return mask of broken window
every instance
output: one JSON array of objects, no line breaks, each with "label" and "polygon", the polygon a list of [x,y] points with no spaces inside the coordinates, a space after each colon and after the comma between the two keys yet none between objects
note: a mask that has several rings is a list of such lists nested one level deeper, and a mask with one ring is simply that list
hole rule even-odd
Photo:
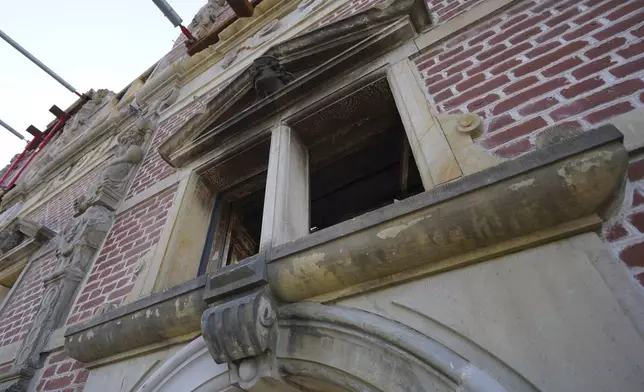
[{"label": "broken window", "polygon": [[258,253],[261,233],[264,201],[270,140],[266,139],[247,150],[234,156],[216,167],[206,171],[202,178],[213,188],[219,190],[213,208],[210,227],[206,244],[199,269],[199,275],[226,265],[234,264]]},{"label": "broken window", "polygon": [[310,216],[310,231],[322,229],[396,202],[423,191],[420,175],[407,140],[406,134],[386,79],[381,78],[337,97],[331,97],[330,103],[291,126],[298,134],[309,152]]}]

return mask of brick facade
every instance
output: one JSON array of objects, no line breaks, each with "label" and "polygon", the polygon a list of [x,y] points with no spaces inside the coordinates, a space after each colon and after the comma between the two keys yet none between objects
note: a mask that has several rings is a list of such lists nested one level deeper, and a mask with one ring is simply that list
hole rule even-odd
[{"label": "brick facade", "polygon": [[82,392],[89,375],[89,370],[84,368],[81,363],[68,357],[64,351],[59,351],[50,354],[45,363],[43,373],[36,387],[36,392]]},{"label": "brick facade", "polygon": [[144,254],[153,250],[158,242],[177,188],[173,187],[154,196],[118,215],[95,262],[70,314],[67,324],[71,324],[87,319],[96,313],[100,306],[118,307],[133,288],[138,272],[137,263]]},{"label": "brick facade", "polygon": [[[644,106],[644,0],[579,0],[575,1],[525,0],[436,46],[429,48],[414,59],[426,88],[427,98],[442,113],[476,112],[484,119],[484,133],[476,142],[501,157],[513,158],[532,150],[536,135],[553,124],[568,123],[589,129],[608,121],[615,116]],[[176,184],[118,214],[72,306],[66,325],[78,323],[122,304],[134,287],[144,256],[155,251],[177,191]],[[630,268],[634,278],[644,284],[644,157],[632,159],[623,205],[618,215],[605,225],[602,234],[616,256]],[[30,264],[23,280],[6,305],[0,319],[0,347],[22,340],[34,320],[43,292],[42,278],[53,271],[55,253],[50,253]],[[160,124],[132,178],[125,200],[130,200],[177,172],[158,153],[159,146],[202,108],[202,102],[219,92],[220,87],[195,100]],[[90,372],[62,351],[51,353],[46,360],[42,376],[37,382],[37,391],[81,392]],[[59,232],[72,216],[74,199],[82,195],[94,179],[97,170],[85,176],[27,216]],[[482,0],[427,0],[428,8],[438,22],[443,23],[478,4]],[[341,6],[318,23],[316,27],[334,22],[377,5],[384,0],[352,0]],[[178,45],[159,68],[182,58]]]},{"label": "brick facade", "polygon": [[415,60],[426,85],[428,96],[440,112],[475,112],[485,119],[485,133],[478,142],[486,148],[503,157],[512,158],[534,149],[534,136],[549,126],[558,123],[571,123],[589,129],[607,121],[612,117],[644,106],[644,47],[641,39],[644,34],[644,2],[636,0],[589,0],[584,2],[576,1],[525,1],[436,47],[430,48]]},{"label": "brick facade", "polygon": [[94,169],[68,186],[57,195],[53,197],[28,215],[28,218],[38,222],[57,232],[61,231],[65,225],[71,218],[73,214],[73,204],[74,200],[85,193],[88,188],[96,180],[96,174],[102,170],[102,165]]},{"label": "brick facade", "polygon": [[[484,134],[477,142],[499,156],[513,158],[534,149],[535,135],[552,125],[566,123],[590,129],[608,121],[613,117],[644,106],[644,1],[589,0],[584,2],[576,1],[525,1],[451,39],[438,47],[430,48],[415,60],[426,87],[428,97],[439,111],[448,113],[475,112],[484,118]],[[603,234],[612,247],[616,256],[627,264],[640,281],[644,283],[644,216],[640,170],[644,165],[644,159],[632,163],[623,209],[618,216],[604,228]]]},{"label": "brick facade", "polygon": [[44,289],[43,278],[52,272],[55,264],[55,254],[51,252],[41,258],[35,259],[29,266],[23,278],[12,294],[2,311],[2,317],[0,317],[0,347],[22,340],[30,329],[39,307]]},{"label": "brick facade", "polygon": [[635,278],[644,286],[644,155],[632,160],[629,167],[627,183],[622,207],[618,214],[604,226],[603,233],[604,238],[610,245],[616,257],[624,262],[631,270]]},{"label": "brick facade", "polygon": [[201,110],[203,106],[202,101],[205,101],[218,93],[223,86],[218,86],[187,105],[176,113],[172,114],[168,119],[160,123],[151,143],[150,144],[146,153],[144,159],[135,175],[127,195],[126,200],[142,192],[176,172],[176,169],[171,166],[163,160],[158,151],[159,146],[166,141],[169,136],[175,132],[191,118]]}]

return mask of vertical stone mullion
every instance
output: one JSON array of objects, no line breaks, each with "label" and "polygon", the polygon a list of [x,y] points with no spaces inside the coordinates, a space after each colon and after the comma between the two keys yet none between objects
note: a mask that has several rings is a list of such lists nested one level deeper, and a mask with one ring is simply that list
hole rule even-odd
[{"label": "vertical stone mullion", "polygon": [[308,234],[310,217],[309,208],[309,166],[308,151],[295,132],[287,126],[281,125],[274,129],[272,135],[268,169],[260,246],[260,250],[266,249],[271,246],[276,246],[296,239]]}]

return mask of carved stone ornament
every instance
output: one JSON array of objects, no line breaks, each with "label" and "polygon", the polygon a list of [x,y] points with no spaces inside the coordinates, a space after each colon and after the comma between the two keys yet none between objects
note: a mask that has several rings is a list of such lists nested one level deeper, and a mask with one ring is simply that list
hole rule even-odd
[{"label": "carved stone ornament", "polygon": [[108,164],[101,174],[97,182],[92,186],[87,194],[75,200],[74,205],[76,215],[80,215],[86,210],[88,206],[93,204],[102,205],[113,211],[126,191],[127,181],[134,166],[138,164],[143,158],[143,151],[141,147],[144,141],[148,125],[144,119],[140,118],[134,125],[119,135],[117,140],[118,144],[116,153],[114,157]]},{"label": "carved stone ornament", "polygon": [[294,80],[294,77],[282,66],[277,58],[270,56],[262,56],[255,60],[250,70],[250,74],[253,80],[253,85],[259,97],[265,98],[280,90]]},{"label": "carved stone ornament", "polygon": [[44,226],[27,218],[15,217],[0,230],[0,284],[4,272],[24,267],[27,257],[34,252],[44,243],[54,236],[55,232]]},{"label": "carved stone ornament", "polygon": [[189,25],[188,28],[195,37],[200,38],[208,31],[208,29],[228,8],[225,0],[208,0],[207,4],[202,7],[197,13]]},{"label": "carved stone ornament", "polygon": [[[41,352],[53,330],[58,327],[63,319],[68,313],[78,286],[87,272],[92,260],[110,228],[114,219],[114,211],[118,203],[125,193],[127,182],[136,164],[141,161],[143,154],[141,146],[151,123],[141,116],[135,123],[119,135],[116,153],[88,192],[74,201],[75,214],[55,240],[56,246],[56,262],[53,274],[43,279],[45,288],[43,297],[34,321],[17,354],[12,369],[12,374],[41,366]],[[19,387],[16,383],[12,388],[19,392],[26,389],[15,389]]]},{"label": "carved stone ornament", "polygon": [[[274,326],[268,349],[258,355],[228,362],[229,384],[247,391],[387,391],[402,392],[455,391],[504,392],[509,391],[536,392],[536,388],[512,368],[496,360],[488,353],[465,338],[475,348],[476,362],[471,361],[443,343],[404,324],[376,314],[356,309],[303,302],[298,304],[282,305],[276,310],[279,321],[271,320]],[[150,376],[153,388],[138,390],[166,390],[161,388],[163,377]],[[239,308],[229,308],[226,317],[238,317],[236,310],[240,310],[240,317],[248,316]],[[227,345],[227,349],[235,349],[238,341],[219,339]],[[212,324],[211,337],[216,328],[234,328],[225,324]],[[212,354],[212,344],[204,333],[204,339]],[[457,336],[451,329],[443,332],[448,336]],[[229,322],[234,320],[224,319],[219,322]],[[221,387],[216,390],[228,390]]]},{"label": "carved stone ornament", "polygon": [[263,353],[268,349],[271,330],[276,321],[276,306],[268,291],[262,288],[254,292],[229,301],[224,302],[206,310],[202,316],[202,331],[215,362],[220,363],[232,362],[242,359],[259,355]]}]

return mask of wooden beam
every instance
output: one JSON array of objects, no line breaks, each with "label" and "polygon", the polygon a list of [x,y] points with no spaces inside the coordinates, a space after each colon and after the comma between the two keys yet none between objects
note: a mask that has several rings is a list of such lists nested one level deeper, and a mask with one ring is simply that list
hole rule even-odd
[{"label": "wooden beam", "polygon": [[249,17],[253,15],[254,8],[252,4],[247,0],[226,0],[229,5],[233,10],[238,17]]}]

